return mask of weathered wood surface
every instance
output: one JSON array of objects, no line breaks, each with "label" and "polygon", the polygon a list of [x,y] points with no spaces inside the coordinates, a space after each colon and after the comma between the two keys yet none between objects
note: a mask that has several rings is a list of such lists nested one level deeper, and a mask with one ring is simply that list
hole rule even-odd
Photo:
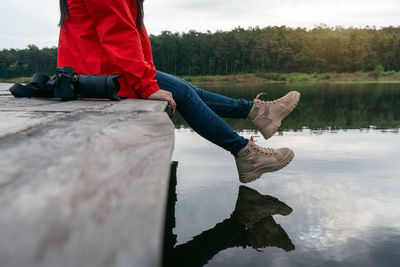
[{"label": "weathered wood surface", "polygon": [[174,137],[174,127],[164,110],[165,102],[141,100],[125,100],[120,102],[100,101],[83,101],[63,102],[52,100],[30,99],[18,99],[2,95],[0,101],[0,266],[97,266],[156,266],[160,264],[169,169]]}]

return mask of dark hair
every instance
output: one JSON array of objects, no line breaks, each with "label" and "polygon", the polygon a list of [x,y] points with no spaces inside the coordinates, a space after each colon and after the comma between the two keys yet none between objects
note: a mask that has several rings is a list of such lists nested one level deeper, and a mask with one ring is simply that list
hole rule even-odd
[{"label": "dark hair", "polygon": [[63,26],[67,18],[68,14],[67,0],[61,0],[59,1],[60,5],[60,10],[61,14],[59,24],[57,24],[61,27]]},{"label": "dark hair", "polygon": [[[145,0],[136,0],[137,6],[137,16],[136,20],[137,28],[141,30],[143,29],[143,19],[144,15],[143,6],[143,1]],[[68,15],[68,11],[67,0],[60,0],[60,10],[61,14],[59,24],[60,28],[61,27],[63,26],[66,20]]]},{"label": "dark hair", "polygon": [[143,28],[143,16],[144,18],[143,4],[144,0],[136,0],[137,6],[137,12],[136,25],[138,29],[142,30]]}]

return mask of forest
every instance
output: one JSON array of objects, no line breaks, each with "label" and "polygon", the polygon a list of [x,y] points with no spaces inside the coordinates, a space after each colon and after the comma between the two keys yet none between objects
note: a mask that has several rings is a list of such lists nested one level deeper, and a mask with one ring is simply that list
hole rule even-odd
[{"label": "forest", "polygon": [[[155,65],[158,70],[178,75],[190,76],[211,75],[225,75],[245,73],[262,73],[266,72],[289,73],[293,72],[306,73],[318,73],[335,72],[340,73],[361,71],[365,72],[374,71],[378,65],[386,71],[400,71],[400,27],[387,27],[378,29],[373,27],[356,28],[330,27],[322,25],[311,29],[301,28],[291,28],[286,26],[261,28],[257,27],[245,29],[238,27],[230,31],[203,32],[191,31],[184,33],[173,33],[166,30],[159,35],[150,35]],[[49,74],[54,73],[56,67],[57,47],[39,49],[34,45],[30,45],[25,49],[4,49],[0,51],[0,78],[29,77],[36,71]]]}]

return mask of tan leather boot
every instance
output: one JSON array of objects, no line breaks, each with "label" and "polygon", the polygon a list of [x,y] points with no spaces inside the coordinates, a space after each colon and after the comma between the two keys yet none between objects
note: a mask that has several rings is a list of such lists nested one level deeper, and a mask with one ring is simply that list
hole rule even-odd
[{"label": "tan leather boot", "polygon": [[295,91],[291,91],[283,97],[273,101],[265,101],[259,100],[259,96],[263,94],[263,93],[258,94],[254,100],[254,104],[247,117],[247,119],[251,121],[262,134],[265,139],[271,138],[281,125],[281,122],[289,113],[293,111],[299,101],[300,97],[300,93]]},{"label": "tan leather boot", "polygon": [[276,171],[286,166],[294,157],[294,153],[291,149],[287,148],[274,149],[270,148],[263,148],[255,144],[252,136],[247,146],[240,150],[235,157],[236,163],[239,175],[239,180],[244,183],[247,183],[255,180],[260,177],[263,173]]}]

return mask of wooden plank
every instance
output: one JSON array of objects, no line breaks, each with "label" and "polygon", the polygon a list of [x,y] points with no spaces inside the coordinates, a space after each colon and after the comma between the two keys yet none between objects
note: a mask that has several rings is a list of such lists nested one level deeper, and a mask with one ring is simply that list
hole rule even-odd
[{"label": "wooden plank", "polygon": [[9,83],[0,83],[0,96],[4,96],[11,95],[10,90],[9,92],[9,88],[13,85]]},{"label": "wooden plank", "polygon": [[0,137],[2,137],[13,134],[33,128],[38,125],[60,118],[65,114],[58,112],[49,113],[45,112],[32,112],[26,111],[18,112],[14,111],[6,112],[0,112]]},{"label": "wooden plank", "polygon": [[61,102],[60,101],[55,99],[50,99],[28,98],[16,98],[12,96],[9,95],[0,97],[0,109],[1,111],[6,110],[16,110],[14,111],[20,110],[23,108],[33,108],[45,105],[49,105],[57,103]]},{"label": "wooden plank", "polygon": [[[143,100],[114,102],[110,105],[104,107],[66,112],[31,112],[29,116],[44,116],[45,120],[23,131],[17,131],[11,135],[0,135],[0,209],[3,213],[0,217],[0,266],[10,267],[21,266],[160,266],[160,261],[169,167],[173,146],[174,128],[166,113],[161,111],[165,108],[165,102]],[[9,115],[19,112],[3,111]],[[81,103],[67,102],[73,105]],[[52,114],[56,119],[49,119]],[[25,112],[20,111],[18,117]]]},{"label": "wooden plank", "polygon": [[0,98],[0,111],[39,111],[41,112],[45,111],[52,112],[69,112],[107,108],[112,106],[111,110],[144,111],[164,111],[166,105],[165,101],[161,101],[137,99],[125,99],[121,101],[97,100],[92,100],[88,99],[73,101],[64,101],[53,99],[22,98],[17,98],[10,96]]},{"label": "wooden plank", "polygon": [[38,125],[64,116],[63,113],[68,113],[89,110],[99,110],[109,108],[108,111],[123,112],[163,111],[166,106],[166,101],[156,101],[133,99],[128,99],[120,101],[98,100],[87,100],[65,101],[50,99],[22,98],[16,98],[12,97],[0,97],[0,136],[7,135],[26,130]]}]

